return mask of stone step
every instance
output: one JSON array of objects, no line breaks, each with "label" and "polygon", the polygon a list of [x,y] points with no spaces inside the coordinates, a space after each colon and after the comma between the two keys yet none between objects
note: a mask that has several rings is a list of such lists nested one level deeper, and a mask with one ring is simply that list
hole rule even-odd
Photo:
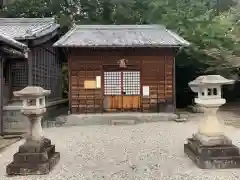
[{"label": "stone step", "polygon": [[19,148],[19,153],[31,153],[44,152],[46,148],[50,147],[51,145],[51,140],[50,140],[46,138],[42,141],[40,142],[42,143],[36,142],[27,142],[21,146]]},{"label": "stone step", "polygon": [[58,162],[59,162],[60,158],[60,154],[59,152],[55,152],[50,159],[47,160],[49,161],[42,163],[43,162],[27,163],[17,163],[13,162],[8,165],[6,169],[7,173],[9,176],[16,175],[20,175],[24,176],[29,175],[42,175],[49,174],[49,173]]},{"label": "stone step", "polygon": [[118,119],[116,120],[111,120],[111,124],[114,125],[132,125],[136,124],[136,121],[134,120],[124,120]]},{"label": "stone step", "polygon": [[197,141],[191,138],[189,139],[188,140],[188,147],[193,150],[193,151],[197,153],[197,156],[202,157],[200,158],[205,159],[217,157],[225,157],[232,156],[230,157],[236,156],[234,157],[240,156],[239,150],[238,147],[237,147],[233,145],[212,146],[203,146]]},{"label": "stone step", "polygon": [[56,146],[52,145],[48,147],[43,151],[45,152],[35,153],[19,153],[19,152],[15,154],[14,155],[14,162],[17,163],[37,163],[35,162],[42,163],[47,162],[50,157],[52,157],[52,156],[55,152],[55,147]]},{"label": "stone step", "polygon": [[200,156],[198,156],[198,154],[189,147],[189,144],[185,144],[184,147],[184,151],[187,156],[200,168],[205,169],[227,169],[236,168],[240,168],[240,156],[236,156],[220,157],[213,157],[205,158],[205,159]]}]

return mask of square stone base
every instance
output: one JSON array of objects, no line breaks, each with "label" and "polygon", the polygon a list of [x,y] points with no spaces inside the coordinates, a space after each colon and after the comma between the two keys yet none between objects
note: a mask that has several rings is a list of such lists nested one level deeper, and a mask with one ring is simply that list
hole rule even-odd
[{"label": "square stone base", "polygon": [[187,144],[184,144],[184,151],[193,162],[196,163],[199,168],[206,169],[223,169],[236,168],[240,168],[240,156],[239,149],[235,146],[231,144],[232,145],[224,145],[210,146],[202,145],[202,143],[196,139],[190,138]]},{"label": "square stone base", "polygon": [[23,145],[19,147],[19,152],[15,153],[13,162],[8,165],[6,169],[6,171],[9,176],[16,175],[41,175],[48,174],[59,161],[60,159],[60,154],[59,152],[55,152],[55,146],[51,145],[51,141],[45,138],[42,142],[38,143],[26,143]]},{"label": "square stone base", "polygon": [[197,133],[193,135],[193,139],[195,140],[199,140],[200,141],[202,145],[208,146],[223,145],[231,145],[232,143],[232,141],[230,139],[223,135],[215,136],[207,136],[203,134],[199,133]]}]

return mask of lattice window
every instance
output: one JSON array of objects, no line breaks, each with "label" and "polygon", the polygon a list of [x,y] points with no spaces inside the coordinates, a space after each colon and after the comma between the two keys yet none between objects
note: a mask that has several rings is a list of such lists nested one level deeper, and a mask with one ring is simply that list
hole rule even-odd
[{"label": "lattice window", "polygon": [[22,60],[23,61],[15,61],[12,65],[12,81],[13,89],[15,90],[22,89],[20,88],[24,87],[28,85],[28,65],[26,61]]},{"label": "lattice window", "polygon": [[104,94],[107,95],[121,95],[121,72],[104,72]]},{"label": "lattice window", "polygon": [[104,94],[107,95],[140,95],[140,72],[138,71],[129,71],[125,72],[105,72],[104,75]]},{"label": "lattice window", "polygon": [[138,71],[131,71],[129,72],[123,72],[123,91],[125,95],[140,95],[140,72]]},{"label": "lattice window", "polygon": [[43,87],[43,88],[51,90],[51,93],[49,97],[48,95],[48,99],[57,99],[61,98],[62,94],[61,83],[62,81],[61,64],[60,60],[57,55],[57,51],[51,47],[44,47],[47,49],[41,48],[35,48],[34,51],[33,72],[33,78],[34,85],[37,85]]}]

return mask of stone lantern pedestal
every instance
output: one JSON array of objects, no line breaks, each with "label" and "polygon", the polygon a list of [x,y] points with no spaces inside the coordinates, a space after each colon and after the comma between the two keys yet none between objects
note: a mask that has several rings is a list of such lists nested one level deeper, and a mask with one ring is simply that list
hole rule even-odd
[{"label": "stone lantern pedestal", "polygon": [[7,166],[6,171],[8,175],[37,175],[48,174],[51,170],[59,161],[60,157],[60,153],[55,151],[55,145],[52,145],[50,140],[44,137],[41,122],[43,114],[46,112],[45,103],[45,96],[50,94],[50,91],[44,89],[40,87],[33,87],[29,86],[20,91],[14,92],[14,95],[19,97],[23,100],[22,114],[28,117],[29,123],[29,130],[28,135],[23,145],[19,147],[19,151],[13,156],[13,162]]},{"label": "stone lantern pedestal", "polygon": [[194,134],[192,138],[189,138],[187,144],[184,145],[184,151],[189,157],[191,159],[201,168],[206,169],[214,169],[236,168],[240,168],[240,156],[239,149],[233,145],[230,139],[224,135],[223,124],[218,121],[216,114],[219,107],[226,103],[226,100],[221,97],[221,86],[225,84],[231,84],[235,81],[226,79],[224,77],[217,75],[209,75],[207,76],[201,76],[189,83],[190,88],[195,92],[198,93],[198,97],[195,99],[195,103],[203,109],[204,113],[201,117],[202,122],[199,128],[197,133]]}]

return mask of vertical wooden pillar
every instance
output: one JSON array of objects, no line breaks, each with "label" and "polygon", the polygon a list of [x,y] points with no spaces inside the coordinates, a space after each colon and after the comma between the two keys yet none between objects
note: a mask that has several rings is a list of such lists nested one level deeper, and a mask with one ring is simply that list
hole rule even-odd
[{"label": "vertical wooden pillar", "polygon": [[2,136],[4,135],[4,131],[3,126],[4,125],[3,118],[3,88],[4,84],[3,73],[3,68],[4,58],[2,57],[0,57],[0,135]]},{"label": "vertical wooden pillar", "polygon": [[28,53],[28,85],[31,85],[29,86],[33,85],[33,53],[34,55],[33,50],[29,50]]},{"label": "vertical wooden pillar", "polygon": [[10,63],[8,65],[8,76],[9,90],[10,92],[8,101],[9,100],[13,99],[12,98],[13,89],[12,85],[13,87],[12,79],[13,81],[12,74],[12,63],[10,60]]},{"label": "vertical wooden pillar", "polygon": [[172,88],[173,94],[173,99],[174,113],[176,113],[176,65],[175,56],[173,59],[173,72],[172,70],[173,78],[173,84]]},{"label": "vertical wooden pillar", "polygon": [[[103,65],[99,66],[101,67],[101,113],[105,112],[104,111],[104,88],[105,90],[104,81],[104,69]],[[103,58],[104,57],[100,56],[101,57],[101,61],[103,62]]]},{"label": "vertical wooden pillar", "polygon": [[72,55],[72,51],[71,53],[70,49],[68,49],[68,77],[69,83],[68,81],[69,85],[68,83],[69,88],[68,88],[69,90],[68,91],[69,107],[69,113],[72,114],[72,63],[71,65],[72,61],[71,57]]},{"label": "vertical wooden pillar", "polygon": [[166,112],[168,103],[168,101],[166,97],[167,92],[166,94],[167,88],[167,60],[166,56],[162,57],[164,58],[164,100],[165,98],[164,107],[164,112]]}]

